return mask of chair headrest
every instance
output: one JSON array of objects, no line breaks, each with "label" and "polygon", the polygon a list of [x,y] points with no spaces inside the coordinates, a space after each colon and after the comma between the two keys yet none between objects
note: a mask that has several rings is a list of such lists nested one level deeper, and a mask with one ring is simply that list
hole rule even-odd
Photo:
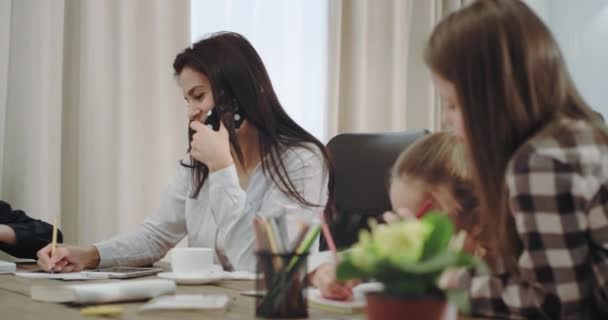
[{"label": "chair headrest", "polygon": [[335,165],[335,186],[334,193],[337,212],[351,212],[364,215],[375,216],[381,214],[385,211],[390,209],[390,202],[388,196],[388,185],[389,171],[399,154],[420,137],[428,134],[428,130],[413,130],[397,133],[358,133],[340,134],[331,139],[327,145]]}]

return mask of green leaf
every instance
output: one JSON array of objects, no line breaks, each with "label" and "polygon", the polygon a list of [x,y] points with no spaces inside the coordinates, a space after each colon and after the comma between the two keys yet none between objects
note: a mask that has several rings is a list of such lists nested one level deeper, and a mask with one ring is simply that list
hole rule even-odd
[{"label": "green leaf", "polygon": [[466,314],[470,313],[470,304],[468,295],[466,290],[459,289],[457,290],[449,290],[445,292],[446,297],[449,303],[456,305],[460,312]]},{"label": "green leaf", "polygon": [[422,218],[422,221],[432,226],[432,230],[426,240],[421,259],[423,261],[438,255],[443,252],[447,251],[449,243],[453,236],[454,232],[453,224],[452,223],[448,216],[438,211],[431,211]]},{"label": "green leaf", "polygon": [[336,267],[336,279],[342,281],[353,279],[362,279],[370,276],[370,274],[361,269],[354,265],[350,259],[345,259]]},{"label": "green leaf", "polygon": [[473,265],[473,259],[467,254],[448,251],[445,251],[425,261],[414,263],[403,263],[398,266],[399,270],[403,273],[420,274],[439,273],[449,267],[468,267]]}]

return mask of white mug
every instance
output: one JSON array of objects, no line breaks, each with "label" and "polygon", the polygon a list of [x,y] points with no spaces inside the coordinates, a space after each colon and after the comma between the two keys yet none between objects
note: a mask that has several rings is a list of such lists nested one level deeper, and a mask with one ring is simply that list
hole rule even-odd
[{"label": "white mug", "polygon": [[214,251],[209,248],[173,248],[171,256],[171,264],[173,273],[177,275],[194,274],[198,274],[206,272],[213,271],[214,267],[213,263]]}]

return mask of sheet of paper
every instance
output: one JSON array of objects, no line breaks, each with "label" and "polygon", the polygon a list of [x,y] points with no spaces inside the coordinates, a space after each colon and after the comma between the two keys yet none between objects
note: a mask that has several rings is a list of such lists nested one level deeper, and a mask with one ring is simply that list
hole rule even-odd
[{"label": "sheet of paper", "polygon": [[163,296],[155,298],[140,308],[139,311],[166,310],[222,310],[226,308],[230,300],[227,295],[201,294],[179,294],[181,295]]},{"label": "sheet of paper", "polygon": [[320,290],[315,288],[308,288],[308,299],[311,306],[343,313],[355,313],[362,312],[366,305],[365,293],[368,292],[381,291],[383,287],[382,283],[372,282],[367,283],[361,283],[353,288],[353,296],[352,300],[345,301],[341,301],[324,298],[321,294]]},{"label": "sheet of paper", "polygon": [[57,273],[35,272],[16,272],[15,275],[21,277],[33,279],[45,279],[64,280],[68,281],[83,280],[100,280],[100,279],[84,275],[80,272],[64,273]]}]

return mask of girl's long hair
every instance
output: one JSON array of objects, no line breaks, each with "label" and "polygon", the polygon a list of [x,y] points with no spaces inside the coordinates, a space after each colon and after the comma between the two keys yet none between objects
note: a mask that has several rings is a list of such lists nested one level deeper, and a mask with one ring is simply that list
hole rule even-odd
[{"label": "girl's long hair", "polygon": [[413,181],[419,182],[427,196],[439,205],[439,208],[451,217],[459,229],[465,230],[474,237],[478,231],[478,200],[468,166],[465,147],[459,138],[448,132],[437,132],[421,138],[409,147],[399,156],[392,169],[390,180],[406,178],[408,182]]},{"label": "girl's long hair", "polygon": [[583,100],[572,82],[557,44],[547,27],[523,2],[516,0],[479,0],[448,16],[436,26],[426,47],[425,60],[431,71],[450,82],[454,85],[463,119],[465,136],[473,166],[474,179],[480,198],[480,218],[483,229],[482,239],[489,250],[504,258],[506,267],[512,266],[519,250],[519,243],[515,233],[514,221],[508,207],[505,174],[508,162],[519,147],[547,124],[558,117],[595,121],[597,117]]}]

